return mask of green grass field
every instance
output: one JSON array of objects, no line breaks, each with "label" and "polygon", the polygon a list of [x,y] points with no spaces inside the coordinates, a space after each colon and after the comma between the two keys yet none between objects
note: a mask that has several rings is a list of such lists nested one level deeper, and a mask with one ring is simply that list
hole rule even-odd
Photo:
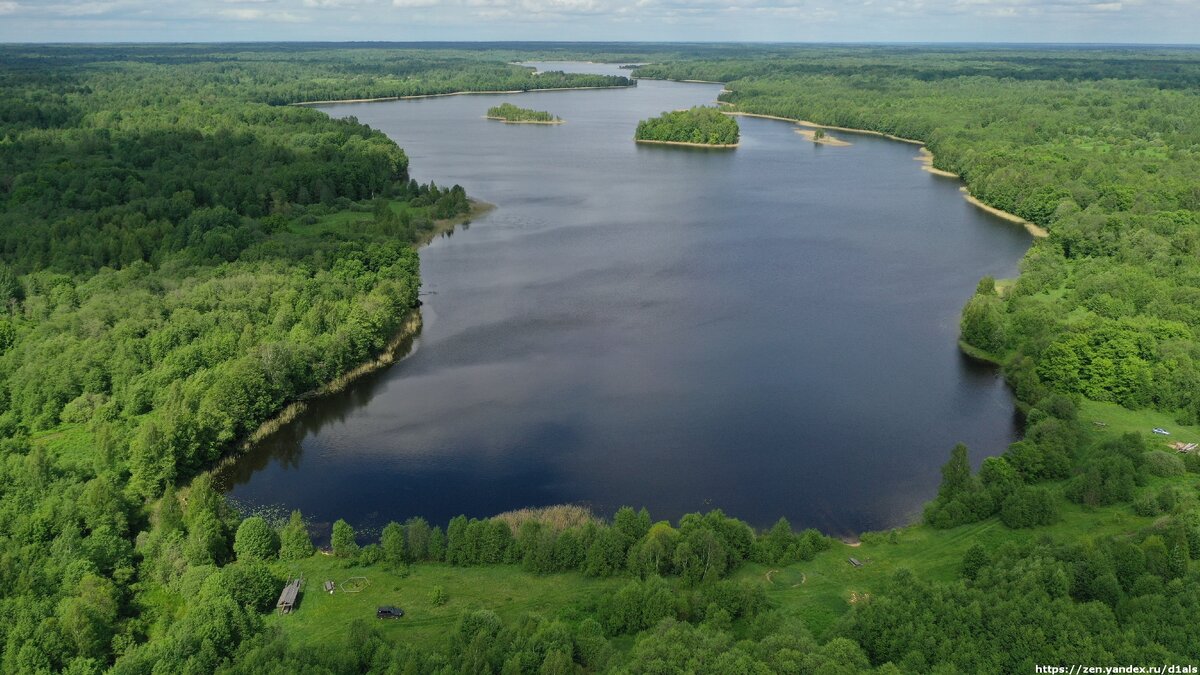
[{"label": "green grass field", "polygon": [[[508,623],[529,612],[551,617],[576,606],[587,606],[606,593],[613,592],[629,581],[625,579],[592,579],[573,573],[540,576],[528,573],[515,566],[455,567],[439,564],[423,564],[410,567],[408,576],[397,575],[381,566],[348,567],[343,560],[319,554],[307,560],[276,564],[276,570],[285,575],[303,574],[305,582],[297,609],[290,615],[273,614],[267,621],[282,627],[293,640],[320,641],[343,635],[347,623],[357,618],[365,618],[377,623],[386,636],[418,643],[431,648],[443,648],[463,611],[490,608]],[[394,605],[404,610],[405,617],[394,620],[376,620],[375,609],[383,605]],[[359,593],[344,593],[339,585],[353,577],[365,577],[367,583]],[[446,591],[448,602],[436,607],[433,602],[434,589],[439,585]],[[325,580],[333,580],[339,587],[332,595],[322,591]]]},{"label": "green grass field", "polygon": [[[937,530],[924,525],[914,525],[895,531],[895,543],[884,533],[868,534],[858,547],[836,541],[831,550],[819,554],[814,560],[782,567],[766,567],[756,564],[744,565],[734,578],[759,581],[767,586],[768,596],[776,605],[801,617],[816,635],[820,635],[852,606],[852,598],[875,594],[895,572],[901,569],[914,570],[924,579],[946,581],[957,578],[963,553],[976,542],[992,550],[1007,542],[1027,541],[1036,537],[1047,537],[1057,540],[1076,540],[1134,532],[1151,524],[1154,519],[1135,516],[1127,504],[1093,510],[1064,500],[1061,504],[1063,517],[1055,525],[1021,530],[1008,529],[995,518],[947,530]],[[864,564],[856,568],[848,562],[851,556]]]},{"label": "green grass field", "polygon": [[[1080,403],[1079,418],[1086,423],[1100,422],[1106,426],[1093,425],[1097,433],[1107,435],[1118,435],[1130,432],[1137,433],[1145,437],[1150,448],[1159,449],[1168,449],[1167,444],[1175,441],[1190,442],[1200,442],[1200,426],[1178,425],[1172,415],[1151,410],[1129,410],[1117,404],[1085,400]],[[1160,427],[1170,432],[1170,436],[1156,435],[1151,430],[1156,427]]]},{"label": "green grass field", "polygon": [[[343,560],[319,554],[305,561],[275,564],[279,574],[305,576],[305,585],[297,611],[290,615],[271,615],[269,623],[282,627],[293,640],[316,641],[331,639],[343,633],[346,623],[359,617],[375,621],[386,636],[436,649],[444,647],[463,611],[490,608],[508,622],[530,612],[549,617],[593,605],[628,582],[630,578],[594,579],[577,574],[534,575],[514,566],[456,567],[440,564],[411,565],[407,576],[395,574],[381,566],[349,567]],[[1134,532],[1150,525],[1154,519],[1135,516],[1127,504],[1090,510],[1063,500],[1061,520],[1054,525],[1024,530],[1009,530],[995,518],[941,532],[920,524],[896,530],[894,537],[884,533],[868,534],[857,547],[839,541],[811,561],[784,566],[743,565],[732,578],[763,585],[773,606],[802,618],[816,636],[824,633],[859,599],[877,593],[896,571],[910,568],[926,579],[946,581],[956,578],[964,551],[975,542],[993,549],[1003,544],[1043,537],[1066,541]],[[392,604],[406,611],[400,620],[375,620],[375,608]],[[366,577],[360,593],[346,593],[340,587],[355,577]],[[433,603],[434,589],[440,585],[446,591],[449,601],[440,607]],[[327,579],[340,586],[332,595],[321,589]],[[856,568],[847,561],[852,556],[865,564]],[[627,640],[615,646],[625,650],[633,644]]]}]

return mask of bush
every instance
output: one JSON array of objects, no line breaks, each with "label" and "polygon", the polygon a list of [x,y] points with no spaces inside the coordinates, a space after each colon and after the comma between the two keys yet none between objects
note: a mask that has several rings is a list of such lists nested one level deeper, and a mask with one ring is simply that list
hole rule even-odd
[{"label": "bush", "polygon": [[372,543],[360,548],[354,558],[354,562],[356,566],[368,566],[384,561],[384,553],[382,547],[378,544]]},{"label": "bush", "polygon": [[257,560],[268,560],[275,557],[279,549],[279,541],[277,536],[263,518],[255,516],[245,519],[239,526],[235,534],[234,550],[238,561]]},{"label": "bush", "polygon": [[1133,504],[1133,510],[1138,516],[1149,517],[1160,514],[1160,506],[1155,496],[1148,494],[1143,494],[1136,499]]},{"label": "bush", "polygon": [[1179,504],[1180,498],[1179,492],[1172,486],[1165,486],[1159,492],[1155,500],[1161,512],[1168,513],[1175,511]]},{"label": "bush", "polygon": [[339,557],[350,558],[354,557],[359,552],[354,529],[347,522],[342,519],[338,519],[333,525],[331,539],[331,545],[334,555]]},{"label": "bush", "polygon": [[296,510],[291,513],[289,520],[280,533],[280,545],[279,556],[281,560],[299,560],[312,556],[315,550],[309,533],[300,511]]},{"label": "bush", "polygon": [[1005,500],[1000,513],[1001,520],[1006,526],[1014,529],[1039,526],[1051,524],[1058,520],[1058,506],[1055,494],[1044,488],[1022,487],[1016,491]]},{"label": "bush", "polygon": [[1180,476],[1185,472],[1185,465],[1183,459],[1176,455],[1161,451],[1152,451],[1144,454],[1144,466],[1151,475],[1162,477]]},{"label": "bush", "polygon": [[1066,421],[1074,421],[1077,419],[1078,409],[1076,402],[1070,397],[1064,394],[1059,393],[1055,393],[1038,402],[1038,407],[1044,410],[1050,415],[1058,419]]},{"label": "bush", "polygon": [[644,581],[632,581],[614,594],[605,597],[599,608],[599,618],[606,631],[610,634],[634,633],[652,627],[664,618],[673,617],[677,614],[676,599],[669,586],[662,578],[654,576]]},{"label": "bush", "polygon": [[431,599],[431,604],[436,607],[443,606],[449,602],[449,597],[444,587],[439,585],[432,588]]},{"label": "bush", "polygon": [[240,605],[249,607],[257,611],[268,611],[274,604],[283,586],[282,580],[278,579],[264,563],[257,561],[244,562],[240,561],[226,566],[220,570],[221,584],[233,599]]},{"label": "bush", "polygon": [[960,572],[964,579],[974,580],[980,571],[990,563],[990,557],[984,547],[980,544],[976,543],[969,548],[965,553],[960,568]]},{"label": "bush", "polygon": [[960,334],[964,342],[990,354],[999,354],[1004,350],[1005,336],[1004,302],[995,296],[993,291],[992,295],[978,294],[971,298],[963,310],[960,326]]},{"label": "bush", "polygon": [[1200,473],[1200,454],[1192,454],[1183,455],[1182,461],[1187,471],[1191,473]]},{"label": "bush", "polygon": [[1074,479],[1067,492],[1069,498],[1079,503],[1090,506],[1101,506],[1131,500],[1136,484],[1136,467],[1126,456],[1110,455],[1093,461],[1084,473]]}]

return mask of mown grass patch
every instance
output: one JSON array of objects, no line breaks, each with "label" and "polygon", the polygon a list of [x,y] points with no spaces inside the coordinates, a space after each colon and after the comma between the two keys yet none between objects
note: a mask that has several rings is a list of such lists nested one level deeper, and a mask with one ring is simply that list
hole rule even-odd
[{"label": "mown grass patch", "polygon": [[[1086,424],[1090,424],[1098,434],[1114,436],[1132,432],[1144,436],[1152,449],[1166,449],[1168,443],[1177,441],[1188,442],[1200,442],[1200,426],[1177,424],[1172,414],[1151,410],[1130,410],[1114,403],[1102,402],[1085,399],[1079,404],[1079,417]],[[1154,434],[1152,430],[1157,427],[1162,428],[1170,432],[1169,436]]]},{"label": "mown grass patch", "polygon": [[[604,594],[614,592],[629,579],[592,579],[577,573],[534,575],[512,565],[461,567],[429,563],[409,567],[407,577],[378,565],[349,568],[342,559],[318,554],[306,560],[276,563],[275,568],[282,575],[303,574],[305,581],[297,611],[289,615],[272,615],[267,622],[282,627],[293,640],[308,643],[339,639],[349,622],[361,618],[375,623],[385,636],[434,649],[445,648],[462,612],[478,609],[491,609],[507,623],[529,612],[552,616],[567,609],[592,605]],[[376,620],[376,607],[393,604],[405,611],[405,617],[394,620]],[[340,585],[355,577],[363,577],[366,581],[354,580],[362,592],[348,593],[343,591]],[[441,586],[449,600],[439,607],[434,601],[435,588]],[[339,585],[333,594],[324,592],[322,585],[328,579]]]}]

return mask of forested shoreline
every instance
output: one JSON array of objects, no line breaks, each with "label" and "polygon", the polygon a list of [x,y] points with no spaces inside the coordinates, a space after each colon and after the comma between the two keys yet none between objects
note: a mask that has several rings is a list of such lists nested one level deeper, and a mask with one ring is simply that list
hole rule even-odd
[{"label": "forested shoreline", "polygon": [[[858,548],[780,522],[764,533],[718,511],[656,522],[644,510],[620,509],[609,522],[550,510],[501,519],[456,517],[445,528],[417,517],[388,525],[375,542],[336,522],[328,556],[316,553],[302,513],[277,523],[233,511],[204,470],[289,401],[334,379],[380,351],[418,301],[419,263],[413,245],[439,221],[467,213],[466,191],[414,181],[404,152],[378,131],[288,103],[325,98],[360,98],[619,81],[601,76],[542,73],[504,62],[514,55],[489,44],[477,50],[231,48],[219,46],[0,47],[0,237],[0,374],[0,670],[7,672],[542,672],[1010,672],[1048,663],[1197,663],[1200,653],[1186,618],[1200,609],[1199,455],[1169,452],[1147,432],[1151,420],[1200,421],[1198,183],[1200,54],[1170,50],[1141,52],[731,47],[609,47],[608,59],[659,60],[634,72],[644,76],[725,81],[736,109],[919,138],[982,199],[1049,229],[1050,237],[1032,248],[1015,283],[983,279],[963,311],[962,341],[1003,365],[1026,419],[1025,438],[972,473],[965,446],[955,447],[921,525],[864,536]],[[420,640],[405,640],[407,624],[380,626],[367,614],[313,627],[320,600],[291,617],[267,617],[286,578],[303,571],[388,580],[393,593],[433,573],[431,594],[405,601],[440,622]],[[480,583],[452,584],[482,570],[503,570],[505,589],[491,601],[459,599]],[[530,606],[521,595],[551,582],[571,591]],[[554,57],[595,55],[598,45],[553,50]]]},{"label": "forested shoreline", "polygon": [[696,107],[689,110],[664,112],[661,116],[640,121],[635,132],[635,141],[646,142],[721,147],[733,147],[739,143],[739,129],[736,121],[711,107]]},{"label": "forested shoreline", "polygon": [[513,123],[559,124],[564,121],[547,111],[539,111],[526,108],[522,108],[507,102],[487,109],[486,118]]}]

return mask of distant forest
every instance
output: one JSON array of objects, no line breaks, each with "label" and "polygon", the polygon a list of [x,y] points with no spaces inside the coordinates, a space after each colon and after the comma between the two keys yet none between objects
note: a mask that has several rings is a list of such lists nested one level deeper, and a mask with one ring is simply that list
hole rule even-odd
[{"label": "distant forest", "polygon": [[[1191,618],[1200,615],[1200,454],[1170,451],[1154,426],[1197,430],[1200,402],[1200,50],[1162,49],[487,43],[431,45],[204,45],[0,46],[0,671],[8,673],[582,673],[1031,672],[1036,664],[1198,664],[1200,647]],[[624,77],[542,73],[510,62],[572,58],[642,65],[632,75],[725,82],[729,108],[918,138],[982,200],[1046,228],[1050,236],[1033,244],[1016,280],[985,279],[964,293],[961,341],[970,354],[1000,363],[1025,420],[1024,438],[974,472],[966,447],[954,447],[920,523],[846,543],[781,522],[764,532],[719,511],[656,522],[643,510],[623,507],[610,521],[552,510],[430,524],[416,515],[367,537],[342,520],[334,524],[328,555],[317,553],[302,513],[278,522],[234,510],[215,489],[209,469],[282,407],[380,353],[411,319],[421,285],[415,244],[438,226],[470,215],[469,187],[423,184],[401,148],[370,127],[290,104],[316,100],[634,84]],[[373,578],[377,589],[420,589],[405,620],[379,622],[369,593],[348,614],[321,620],[320,579]],[[270,615],[284,582],[301,572],[310,584],[295,615]]]}]

